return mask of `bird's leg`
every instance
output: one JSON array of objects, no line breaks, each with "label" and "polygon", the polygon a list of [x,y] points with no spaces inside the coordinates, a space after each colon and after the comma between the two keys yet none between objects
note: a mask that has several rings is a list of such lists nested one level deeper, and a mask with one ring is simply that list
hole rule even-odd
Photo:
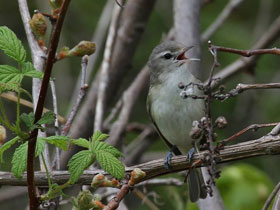
[{"label": "bird's leg", "polygon": [[167,169],[171,169],[171,160],[173,156],[173,152],[174,153],[176,154],[178,151],[178,149],[174,144],[168,152],[166,156],[165,155],[165,159],[164,164]]}]

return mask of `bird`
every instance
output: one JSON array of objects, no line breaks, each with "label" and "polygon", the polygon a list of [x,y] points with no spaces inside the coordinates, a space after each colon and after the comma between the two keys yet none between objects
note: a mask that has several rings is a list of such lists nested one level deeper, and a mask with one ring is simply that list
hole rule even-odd
[{"label": "bird", "polygon": [[[168,40],[163,42],[154,48],[149,58],[148,65],[150,73],[150,84],[147,99],[147,110],[151,120],[160,136],[171,150],[175,155],[186,155],[194,148],[193,144],[198,142],[194,142],[189,135],[193,122],[201,119],[204,115],[204,101],[200,99],[184,98],[180,96],[181,89],[179,89],[178,84],[182,83],[186,84],[193,83],[201,83],[199,79],[194,76],[191,72],[191,63],[200,59],[194,58],[189,58],[184,54],[193,47],[187,47],[180,43],[175,41]],[[189,188],[189,195],[191,202],[196,202],[199,198],[203,199],[207,197],[207,192],[205,182],[202,175],[201,168],[191,168],[187,180]],[[196,87],[194,85],[191,89],[193,95],[201,95],[204,93]],[[168,162],[171,157],[167,157],[167,165],[168,167]]]}]

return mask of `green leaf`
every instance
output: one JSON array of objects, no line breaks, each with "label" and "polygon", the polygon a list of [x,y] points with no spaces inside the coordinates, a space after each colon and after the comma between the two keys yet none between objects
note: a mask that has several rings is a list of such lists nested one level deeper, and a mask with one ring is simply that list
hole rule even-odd
[{"label": "green leaf", "polygon": [[43,124],[49,124],[53,122],[54,122],[55,118],[55,114],[53,112],[49,111],[47,112],[46,112],[36,124],[42,125]]},{"label": "green leaf", "polygon": [[68,142],[69,142],[71,138],[67,136],[49,136],[51,137],[41,138],[39,139],[46,141],[51,144],[53,144],[57,147],[61,149],[66,151],[67,149],[68,151]]},{"label": "green leaf", "polygon": [[77,181],[85,169],[87,169],[92,162],[93,157],[92,153],[88,150],[84,150],[75,154],[68,163],[69,170],[70,174],[70,182],[73,184]]},{"label": "green leaf", "polygon": [[35,69],[32,63],[31,62],[27,62],[23,64],[22,67],[22,72],[24,76],[27,76],[33,78],[37,78],[42,79],[43,77],[43,73]]},{"label": "green leaf", "polygon": [[21,114],[20,118],[25,125],[26,125],[29,130],[33,130],[35,128],[33,128],[35,117],[33,112],[31,112],[28,114],[25,113]]},{"label": "green leaf", "polygon": [[46,145],[45,141],[44,141],[39,138],[38,138],[36,142],[36,144],[35,157],[37,157],[43,152],[45,148],[45,143]]},{"label": "green leaf", "polygon": [[4,51],[5,54],[9,56],[15,60],[19,62],[24,62],[26,58],[26,52],[21,42],[16,36],[13,31],[11,31],[8,27],[4,26],[1,26],[0,29],[0,49]]},{"label": "green leaf", "polygon": [[94,141],[100,141],[104,140],[110,136],[107,134],[102,133],[102,132],[98,130],[93,134],[92,139]]},{"label": "green leaf", "polygon": [[12,166],[11,171],[14,175],[14,176],[19,179],[23,176],[22,175],[26,169],[27,157],[28,142],[24,142],[26,143],[20,145],[15,151],[12,158]]},{"label": "green leaf", "polygon": [[95,153],[96,157],[96,158],[100,165],[103,170],[109,173],[116,178],[120,180],[121,179],[124,177],[125,168],[121,161],[116,158],[113,154],[106,152],[102,151],[98,151]]},{"label": "green leaf", "polygon": [[90,146],[90,142],[88,140],[83,138],[78,138],[80,139],[73,139],[72,138],[71,143],[82,147],[90,149],[89,148]]},{"label": "green leaf", "polygon": [[115,157],[117,158],[119,157],[123,157],[122,153],[119,150],[112,146],[107,143],[98,141],[94,141],[92,145],[92,150],[94,153],[97,152],[106,152],[111,154]]},{"label": "green leaf", "polygon": [[0,65],[0,82],[9,83],[9,82],[16,83],[21,83],[21,82],[23,78],[23,74],[17,69],[11,66],[7,65]]},{"label": "green leaf", "polygon": [[0,162],[3,162],[3,156],[4,152],[8,149],[14,144],[21,139],[19,138],[21,137],[16,136],[16,137],[2,145],[0,148]]}]

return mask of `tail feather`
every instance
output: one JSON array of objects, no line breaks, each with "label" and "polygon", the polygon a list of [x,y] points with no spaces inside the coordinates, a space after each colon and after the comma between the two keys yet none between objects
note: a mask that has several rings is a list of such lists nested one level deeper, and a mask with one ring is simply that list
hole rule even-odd
[{"label": "tail feather", "polygon": [[189,194],[191,202],[195,202],[200,198],[204,199],[205,198],[207,197],[207,192],[205,187],[205,183],[203,178],[202,173],[200,168],[196,168],[198,169],[190,169],[189,176],[188,176]]}]

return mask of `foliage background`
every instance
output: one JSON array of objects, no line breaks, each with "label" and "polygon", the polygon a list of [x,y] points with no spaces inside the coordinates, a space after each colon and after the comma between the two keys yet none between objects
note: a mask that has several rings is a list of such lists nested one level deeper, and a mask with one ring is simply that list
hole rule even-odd
[{"label": "foliage background", "polygon": [[[222,176],[218,181],[218,185],[225,200],[227,209],[260,209],[272,188],[279,180],[280,171],[278,166],[279,156],[265,156],[235,162],[221,166]],[[243,2],[220,29],[210,38],[215,45],[244,49],[249,49],[257,39],[263,34],[274,19],[279,15],[280,7],[280,0],[248,0]],[[273,90],[255,91],[251,90],[235,98],[229,99],[224,102],[214,102],[212,108],[213,116],[224,115],[229,122],[227,128],[219,132],[219,139],[225,138],[251,124],[275,122],[280,120],[279,101],[279,90]],[[103,7],[106,1],[102,0],[91,1],[87,0],[72,1],[63,29],[60,46],[73,46],[81,40],[90,40],[98,22]],[[146,62],[152,49],[157,45],[163,34],[168,32],[173,23],[172,10],[172,1],[162,0],[157,2],[156,6],[151,16],[143,37],[133,61],[133,64],[121,88],[125,89]],[[54,67],[53,75],[56,79],[58,97],[59,113],[65,117],[69,109],[72,94],[80,69],[80,59],[74,58],[58,62]],[[226,88],[232,88],[239,83],[260,83],[277,82],[280,78],[279,68],[280,64],[279,56],[265,55],[260,58],[254,69],[248,69],[226,82]],[[0,0],[0,25],[5,25],[12,29],[23,42],[27,50],[28,48],[25,34],[18,10],[17,1],[8,1]],[[148,191],[156,191],[160,196],[159,201],[164,205],[159,209],[185,209],[185,189],[179,189],[175,187],[148,188]],[[201,28],[202,32],[212,23],[228,1],[220,0],[215,0],[203,7],[201,17]],[[133,110],[131,121],[150,123],[146,111],[145,101],[148,87],[142,93]],[[212,57],[208,51],[206,42],[202,46],[203,53],[202,58],[202,67],[205,79],[212,63]],[[162,158],[167,150],[163,143],[157,140],[147,152]],[[47,1],[36,0],[28,2],[31,11],[35,9],[45,12],[49,12]],[[219,53],[220,69],[234,61],[239,56],[225,53]],[[250,131],[234,142],[243,141],[256,138],[265,134],[270,129],[262,129],[255,132]],[[137,205],[142,202],[131,193],[128,197],[128,203],[135,209],[149,209],[144,205]],[[18,209],[20,205],[10,200],[1,199],[0,208],[4,209],[13,208]],[[9,64],[13,62],[0,51],[0,64]],[[14,118],[13,112],[15,105],[11,102],[5,101],[7,107],[10,111],[10,118]],[[6,152],[6,164],[1,166],[1,170],[9,169],[10,156]],[[18,203],[27,203],[27,195],[16,197]],[[31,91],[31,79],[24,84],[25,88]],[[45,107],[52,108],[50,94]],[[130,133],[126,139],[128,143],[136,134]],[[0,191],[1,195],[10,191],[3,187]],[[263,16],[264,4],[268,4],[268,9]],[[279,38],[272,47],[280,47]],[[97,47],[104,48],[103,44],[97,43]],[[187,209],[194,209],[194,205],[189,205]],[[23,108],[23,112],[29,109]]]}]

